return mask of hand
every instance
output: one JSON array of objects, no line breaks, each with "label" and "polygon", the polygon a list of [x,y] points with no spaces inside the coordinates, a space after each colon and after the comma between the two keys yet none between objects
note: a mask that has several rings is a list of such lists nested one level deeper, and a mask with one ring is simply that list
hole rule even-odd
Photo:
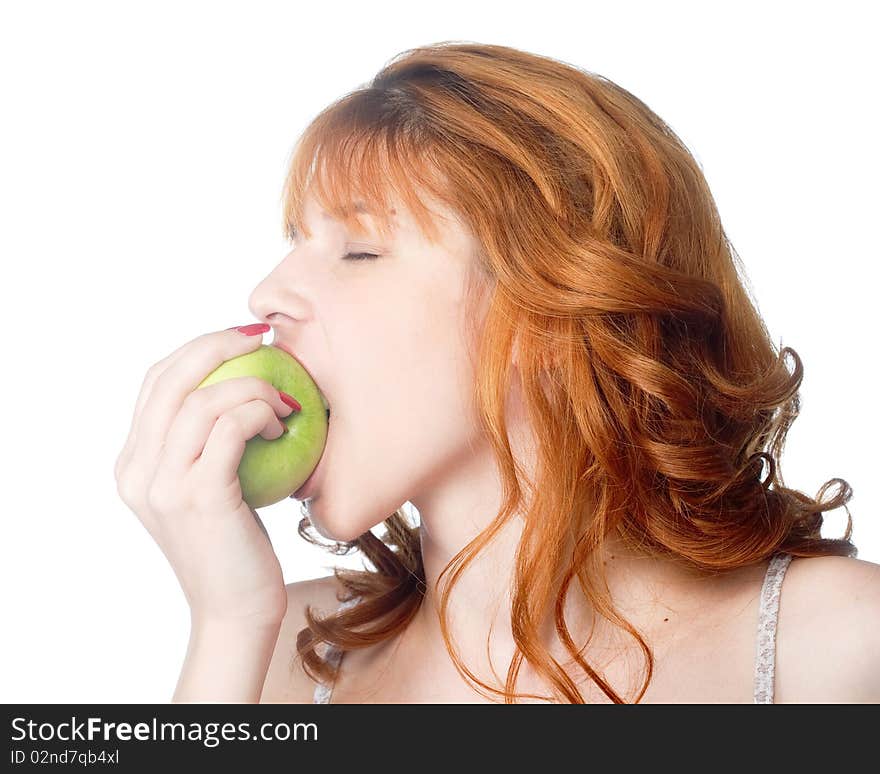
[{"label": "hand", "polygon": [[247,441],[258,434],[271,441],[285,431],[279,416],[288,416],[292,410],[270,383],[256,377],[233,378],[196,390],[203,379],[225,361],[256,350],[262,345],[262,335],[248,336],[234,329],[205,334],[185,344],[148,370],[136,403],[130,433],[115,465],[118,495],[138,517],[170,562],[189,604],[194,622],[221,622],[247,625],[262,625],[280,622],[286,612],[287,596],[281,568],[258,514],[244,502],[237,472]]}]

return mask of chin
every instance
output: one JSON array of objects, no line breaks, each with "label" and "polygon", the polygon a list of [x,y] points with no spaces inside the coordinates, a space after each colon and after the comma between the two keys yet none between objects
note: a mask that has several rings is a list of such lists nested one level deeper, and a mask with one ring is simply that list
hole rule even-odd
[{"label": "chin", "polygon": [[323,519],[317,518],[311,508],[311,502],[309,502],[309,519],[313,528],[320,536],[329,541],[344,542],[351,542],[361,535],[363,531],[352,533],[351,529],[346,529],[345,525],[328,525]]},{"label": "chin", "polygon": [[[360,497],[348,497],[345,491],[339,491],[328,486],[326,482],[316,488],[315,496],[305,500],[305,508],[314,530],[325,539],[342,543],[352,542],[374,528],[383,524],[401,505],[394,506],[395,495],[388,496],[378,491],[378,485],[369,488],[364,482],[356,483],[349,481],[344,488],[348,491],[369,491],[373,494]],[[381,502],[391,503],[383,508]]]},{"label": "chin", "polygon": [[358,530],[353,530],[349,527],[342,526],[337,529],[328,529],[327,538],[340,542],[352,542],[362,535],[367,530],[356,529]]}]

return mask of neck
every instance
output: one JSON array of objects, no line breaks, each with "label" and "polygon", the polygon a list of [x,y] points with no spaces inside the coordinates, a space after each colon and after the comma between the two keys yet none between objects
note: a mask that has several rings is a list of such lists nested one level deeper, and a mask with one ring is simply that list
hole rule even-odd
[{"label": "neck", "polygon": [[[420,538],[426,585],[423,604],[394,648],[400,652],[398,660],[410,659],[412,664],[399,670],[410,675],[424,674],[428,664],[451,664],[439,619],[440,591],[451,587],[445,619],[450,637],[459,657],[482,681],[496,686],[506,678],[504,672],[517,650],[511,624],[511,615],[517,552],[524,524],[522,514],[515,514],[450,584],[460,561],[440,578],[447,565],[466,545],[488,527],[502,503],[502,482],[492,453],[475,441],[470,454],[452,462],[437,480],[425,482],[420,495],[410,500],[420,513]],[[706,579],[671,562],[638,553],[617,535],[610,535],[599,551],[614,607],[641,632],[640,624],[650,623],[650,616],[684,614],[694,604],[695,592]],[[575,644],[602,642],[605,637],[620,642],[620,630],[595,613],[575,577],[567,589],[563,608],[566,625]],[[520,407],[514,405],[509,415],[511,450],[528,480],[535,481],[534,437],[529,431]],[[559,594],[556,588],[549,604],[550,609],[538,626],[543,642],[560,664],[572,664],[572,659],[556,634],[552,598]],[[525,678],[530,667],[523,660],[519,673]],[[622,636],[632,644],[635,640],[624,631]],[[448,671],[434,676],[439,680],[450,675]],[[658,608],[657,599],[662,597],[664,605]]]},{"label": "neck", "polygon": [[[439,615],[441,590],[451,587],[446,612],[447,632],[458,656],[472,673],[488,684],[498,688],[505,683],[507,667],[518,650],[511,625],[511,615],[515,573],[515,555],[522,533],[522,518],[512,518],[449,586],[455,567],[440,578],[441,573],[460,550],[485,527],[476,511],[448,503],[443,513],[457,512],[460,518],[445,520],[437,530],[434,519],[423,517],[420,532],[426,587],[422,606],[403,634],[393,657],[401,673],[431,685],[448,685],[457,678],[456,668],[448,652]],[[697,592],[705,585],[706,577],[686,570],[676,564],[635,552],[619,535],[610,536],[599,550],[613,605],[640,633],[672,631],[669,621],[696,616],[707,598]],[[577,648],[589,640],[594,647],[616,653],[622,648],[639,649],[633,637],[597,614],[575,578],[567,589],[563,610],[566,627]],[[582,672],[556,633],[553,601],[560,590],[555,588],[544,620],[538,623],[541,639],[552,655],[571,674]],[[516,689],[544,695],[547,689],[525,660],[521,662]]]}]

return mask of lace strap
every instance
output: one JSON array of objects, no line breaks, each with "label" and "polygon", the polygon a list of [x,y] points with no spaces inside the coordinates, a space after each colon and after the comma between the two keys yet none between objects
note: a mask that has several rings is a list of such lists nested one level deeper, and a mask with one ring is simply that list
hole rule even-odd
[{"label": "lace strap", "polygon": [[776,634],[781,586],[787,568],[794,557],[790,554],[784,552],[773,555],[766,572],[760,598],[754,686],[754,704],[772,704],[774,691]]},{"label": "lace strap", "polygon": [[[313,703],[318,704],[329,704],[333,688],[333,682],[329,683],[318,683],[315,689],[313,699]],[[338,669],[343,653],[338,647],[328,643],[325,647],[324,656],[325,660],[332,666],[334,670]],[[360,597],[353,597],[341,603],[337,611],[340,612],[354,605],[359,601]]]}]

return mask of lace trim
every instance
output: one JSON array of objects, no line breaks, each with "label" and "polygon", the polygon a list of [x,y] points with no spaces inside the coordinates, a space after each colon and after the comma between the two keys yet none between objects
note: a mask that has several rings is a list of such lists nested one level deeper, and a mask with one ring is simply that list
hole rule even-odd
[{"label": "lace trim", "polygon": [[754,686],[754,704],[772,704],[774,695],[776,634],[781,587],[784,576],[793,556],[787,553],[778,553],[771,559],[763,583],[760,600]]},{"label": "lace trim", "polygon": [[[318,683],[315,689],[313,699],[313,703],[318,704],[329,704],[334,684],[332,683]],[[326,644],[324,652],[325,660],[332,665],[334,669],[338,669],[343,652],[334,645]],[[338,613],[350,607],[351,607],[359,601],[359,597],[355,597],[341,603],[338,609]]]}]

